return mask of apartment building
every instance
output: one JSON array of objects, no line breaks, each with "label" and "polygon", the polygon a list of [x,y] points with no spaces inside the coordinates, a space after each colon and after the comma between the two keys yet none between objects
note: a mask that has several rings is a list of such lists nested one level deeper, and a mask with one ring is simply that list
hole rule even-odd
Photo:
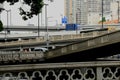
[{"label": "apartment building", "polygon": [[0,9],[3,9],[3,4],[0,4]]},{"label": "apartment building", "polygon": [[[117,6],[117,4],[116,0],[71,0],[65,0],[65,15],[68,19],[69,24],[70,23],[85,24],[98,24],[98,22],[102,19],[102,9],[103,10],[103,16],[104,18],[105,16],[107,20],[111,20],[112,18],[116,18],[117,8],[118,7],[115,7],[113,8],[114,5]],[[103,8],[103,9],[102,8],[102,6],[104,7]],[[103,1],[103,6],[102,2]],[[114,17],[113,15],[114,12]]]},{"label": "apartment building", "polygon": [[64,9],[64,13],[68,20],[68,23],[72,23],[73,22],[72,19],[73,16],[72,15],[73,4],[72,6],[73,0],[65,0],[64,3],[65,8]]}]

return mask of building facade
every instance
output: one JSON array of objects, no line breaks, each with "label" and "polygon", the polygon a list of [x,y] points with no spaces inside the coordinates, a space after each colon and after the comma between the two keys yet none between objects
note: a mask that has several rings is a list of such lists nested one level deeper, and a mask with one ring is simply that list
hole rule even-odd
[{"label": "building facade", "polygon": [[72,4],[73,2],[72,1],[74,0],[65,0],[64,3],[65,4],[64,13],[68,20],[68,23],[72,23],[73,22],[72,19],[73,15],[72,17],[72,8],[73,8]]},{"label": "building facade", "polygon": [[[118,4],[116,0],[69,0],[65,0],[65,15],[68,19],[68,23],[72,23],[83,24],[97,24],[101,21],[102,17],[105,17],[108,21],[109,20],[116,18],[117,15],[116,15],[118,12],[117,13],[118,9]],[[103,1],[103,6],[102,4],[102,1]],[[102,10],[102,6],[104,7],[103,8]],[[103,13],[101,12],[103,11]],[[103,14],[103,16],[102,15]]]},{"label": "building facade", "polygon": [[0,8],[3,8],[3,4],[0,3]]}]

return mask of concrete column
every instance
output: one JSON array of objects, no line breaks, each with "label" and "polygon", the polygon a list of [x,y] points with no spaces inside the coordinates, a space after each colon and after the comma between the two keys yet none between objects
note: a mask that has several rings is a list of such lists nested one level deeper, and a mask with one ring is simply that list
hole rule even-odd
[{"label": "concrete column", "polygon": [[102,72],[102,67],[97,67],[96,69],[97,77],[96,75],[97,79],[98,80],[102,80],[103,77]]}]

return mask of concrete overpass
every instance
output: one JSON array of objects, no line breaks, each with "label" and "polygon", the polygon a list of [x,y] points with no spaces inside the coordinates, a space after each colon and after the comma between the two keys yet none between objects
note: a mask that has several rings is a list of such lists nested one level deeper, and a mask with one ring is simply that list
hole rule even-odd
[{"label": "concrete overpass", "polygon": [[94,59],[107,56],[116,55],[114,54],[119,54],[120,52],[119,48],[120,46],[120,31],[116,31],[114,32],[113,32],[99,36],[93,38],[80,42],[76,42],[72,44],[62,47],[62,48],[50,51],[47,53],[46,54],[46,62],[48,59],[48,62],[55,62],[59,61],[57,62],[70,61],[77,61],[92,60],[96,60]]},{"label": "concrete overpass", "polygon": [[0,55],[0,61],[4,62],[5,61],[9,62],[10,61],[14,63],[15,61],[16,60],[20,62],[20,61],[29,60],[36,60],[36,54],[40,54],[39,55],[37,59],[42,59],[42,62],[69,62],[73,61],[71,62],[81,61],[96,60],[96,58],[100,58],[102,57],[114,55],[119,53],[120,51],[119,49],[120,45],[119,46],[120,38],[120,30],[116,31],[106,34],[92,38],[91,38],[87,40],[82,41],[73,43],[71,44],[57,49],[51,50],[45,53],[35,52],[8,52],[10,53],[6,52],[1,52]]},{"label": "concrete overpass", "polygon": [[[30,25],[24,26],[20,26],[16,25],[8,26],[8,29],[6,25],[4,25],[4,29],[7,30],[7,29],[11,31],[29,31],[27,30],[32,31],[37,31],[38,30],[38,26]],[[87,28],[92,29],[92,28],[95,29],[101,29],[102,27],[102,25],[100,24],[98,25],[80,25],[80,28],[85,29],[89,29]],[[53,31],[58,30],[65,30],[65,26],[64,26],[58,25],[60,26],[48,26],[49,31],[50,30],[55,30]],[[113,27],[119,28],[120,24],[104,24],[104,26],[103,24],[104,28]],[[40,26],[39,30],[40,28],[40,31],[46,31],[46,27],[44,26]]]},{"label": "concrete overpass", "polygon": [[[63,45],[64,47],[64,44],[72,43],[73,42],[81,40],[80,41],[87,39],[91,37],[95,37],[99,35],[102,35],[110,32],[107,30],[100,30],[102,31],[97,30],[95,31],[87,31],[89,32],[85,31],[87,32],[83,31],[85,32],[78,34],[69,34],[59,35],[55,35],[49,36],[49,44],[52,45],[57,45],[55,46],[59,45]],[[46,39],[46,37],[38,37],[40,38],[36,38],[25,40],[12,41],[8,42],[0,42],[0,50],[6,50],[12,48],[10,49],[15,48],[31,48],[35,46],[45,46],[47,42]]]}]

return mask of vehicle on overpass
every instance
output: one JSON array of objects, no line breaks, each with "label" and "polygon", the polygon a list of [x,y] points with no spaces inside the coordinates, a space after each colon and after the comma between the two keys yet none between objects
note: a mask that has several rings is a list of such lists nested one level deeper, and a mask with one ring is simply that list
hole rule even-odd
[{"label": "vehicle on overpass", "polygon": [[49,50],[47,48],[39,47],[35,47],[33,51],[38,51],[45,52]]}]

